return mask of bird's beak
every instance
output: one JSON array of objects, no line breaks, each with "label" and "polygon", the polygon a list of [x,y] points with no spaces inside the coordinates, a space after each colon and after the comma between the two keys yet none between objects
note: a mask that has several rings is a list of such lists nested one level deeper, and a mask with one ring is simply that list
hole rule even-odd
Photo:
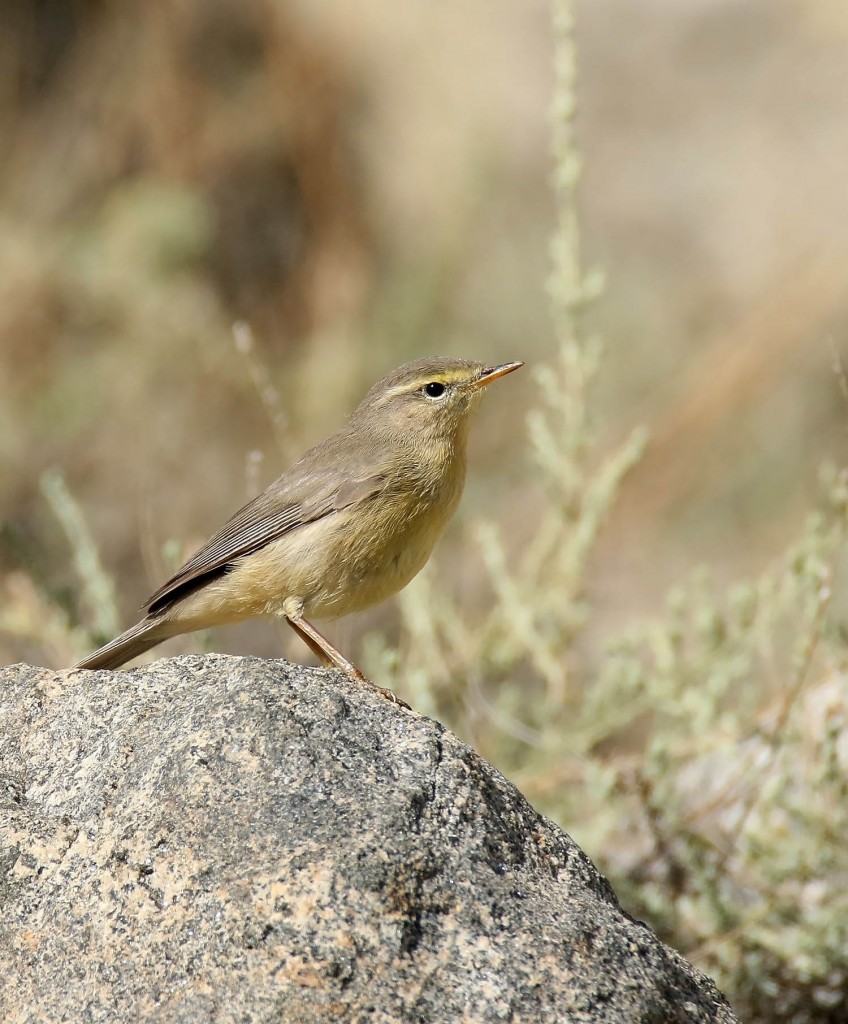
[{"label": "bird's beak", "polygon": [[489,368],[484,369],[476,379],[470,382],[469,387],[474,390],[485,387],[495,380],[503,376],[516,370],[525,364],[521,361],[513,361]]}]

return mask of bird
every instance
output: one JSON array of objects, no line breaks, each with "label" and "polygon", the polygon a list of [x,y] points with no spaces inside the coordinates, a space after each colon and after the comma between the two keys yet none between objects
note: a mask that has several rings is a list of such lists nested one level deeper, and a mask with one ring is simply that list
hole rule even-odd
[{"label": "bird", "polygon": [[[247,503],[146,601],[143,619],[75,665],[75,669],[114,669],[175,635],[261,616],[281,617],[323,663],[336,667],[358,682],[371,682],[308,621],[313,617],[332,620],[377,604],[401,590],[423,567],[460,500],[466,476],[467,441],[471,416],[487,386],[524,365],[520,360],[494,365],[452,357],[429,357],[404,364],[374,384],[343,427],[314,446],[259,495]],[[392,691],[378,686],[381,695],[403,705]]]}]

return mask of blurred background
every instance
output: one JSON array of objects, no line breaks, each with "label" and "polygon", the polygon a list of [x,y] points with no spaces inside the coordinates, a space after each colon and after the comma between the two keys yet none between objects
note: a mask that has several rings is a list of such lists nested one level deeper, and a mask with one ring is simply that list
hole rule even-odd
[{"label": "blurred background", "polygon": [[[400,600],[327,629],[344,652],[468,739],[586,845],[631,907],[720,980],[753,1020],[836,1021],[848,1014],[848,871],[842,827],[848,830],[844,588],[832,588],[844,536],[848,481],[832,488],[836,526],[822,525],[785,556],[817,499],[819,466],[845,463],[848,397],[848,288],[848,5],[838,0],[574,0],[580,90],[575,140],[584,160],[578,196],[584,262],[603,271],[607,289],[586,311],[583,329],[604,339],[605,355],[582,423],[583,381],[560,381],[564,448],[591,471],[643,424],[650,444],[624,480],[587,565],[570,554],[602,500],[550,501],[527,442],[527,418],[542,402],[536,370],[558,356],[546,284],[556,207],[551,188],[552,34],[547,0],[405,0],[146,0],[8,0],[0,4],[0,661],[65,666],[136,619],[143,600],[243,502],[346,417],[373,381],[405,360],[435,353],[528,364],[489,393],[473,436],[467,496],[425,575]],[[311,659],[290,631],[264,622],[171,641],[153,655],[201,649]],[[498,523],[507,566],[564,538],[560,554],[520,576],[534,637],[487,576],[498,546],[479,544],[481,516]],[[706,564],[720,587],[747,576],[760,582],[730,601],[665,604],[667,592]],[[654,615],[666,618],[631,648],[602,652],[623,630]]]},{"label": "blurred background", "polygon": [[[461,0],[453,4],[279,0],[158,0],[131,6],[97,0],[41,0],[0,6],[0,447],[0,566],[18,601],[27,599],[20,574],[85,625],[68,545],[38,486],[44,470],[56,466],[83,511],[115,586],[124,624],[166,573],[304,447],[340,423],[373,380],[405,359],[438,352],[537,364],[553,354],[545,285],[553,207],[549,187],[551,40],[547,3]],[[831,364],[845,345],[848,310],[848,12],[839,0],[664,0],[638,10],[625,0],[583,0],[575,5],[581,79],[578,142],[585,159],[580,198],[585,253],[607,274],[607,291],[590,313],[608,353],[596,398],[599,430],[613,442],[638,422],[651,430],[649,453],[628,479],[592,571],[601,614],[619,621],[655,602],[687,567],[706,561],[727,578],[761,567],[794,530],[809,505],[819,462],[844,454],[848,411]],[[463,521],[483,510],[504,522],[527,513],[524,418],[536,395],[530,371],[492,393],[474,441],[472,478],[462,515],[441,550],[440,564],[476,571],[463,539]],[[0,658],[61,665],[77,651],[51,649],[25,632],[0,634]],[[273,653],[281,643],[271,626],[221,631],[215,648]],[[337,627],[348,646],[376,621],[392,629],[391,609]],[[253,349],[238,351],[231,330],[238,319],[252,327]]]}]

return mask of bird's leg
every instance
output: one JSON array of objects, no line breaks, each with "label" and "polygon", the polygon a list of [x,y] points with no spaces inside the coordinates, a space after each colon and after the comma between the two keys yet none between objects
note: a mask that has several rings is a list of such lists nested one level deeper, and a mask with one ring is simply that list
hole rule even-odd
[{"label": "bird's leg", "polygon": [[286,621],[311,650],[323,663],[340,669],[352,679],[374,687],[382,697],[406,709],[411,708],[388,688],[381,687],[369,680],[310,623],[301,616],[285,613]]},{"label": "bird's leg", "polygon": [[350,677],[361,682],[369,682],[363,674],[350,662],[313,626],[306,620],[302,618],[293,618],[287,615],[286,619],[289,624],[323,664],[333,666],[342,670]]}]

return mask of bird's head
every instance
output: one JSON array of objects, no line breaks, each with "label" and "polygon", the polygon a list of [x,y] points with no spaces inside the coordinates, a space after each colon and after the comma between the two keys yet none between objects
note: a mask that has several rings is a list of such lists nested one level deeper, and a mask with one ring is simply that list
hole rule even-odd
[{"label": "bird's head", "polygon": [[429,439],[458,439],[465,436],[470,413],[489,384],[522,366],[523,362],[515,361],[488,367],[482,363],[447,357],[433,357],[406,363],[373,385],[353,415],[352,422],[380,433],[387,431],[425,442]]}]

